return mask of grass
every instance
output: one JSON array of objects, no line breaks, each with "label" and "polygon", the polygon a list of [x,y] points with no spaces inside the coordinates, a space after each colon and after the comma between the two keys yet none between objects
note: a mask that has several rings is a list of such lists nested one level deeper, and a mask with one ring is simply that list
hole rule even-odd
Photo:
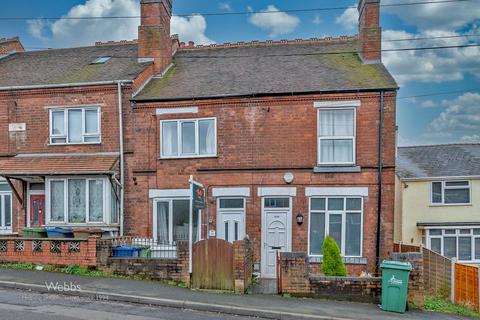
[{"label": "grass", "polygon": [[426,297],[425,300],[424,309],[428,311],[447,313],[470,317],[480,319],[480,313],[474,311],[465,305],[455,304],[451,302],[441,298],[435,297]]}]

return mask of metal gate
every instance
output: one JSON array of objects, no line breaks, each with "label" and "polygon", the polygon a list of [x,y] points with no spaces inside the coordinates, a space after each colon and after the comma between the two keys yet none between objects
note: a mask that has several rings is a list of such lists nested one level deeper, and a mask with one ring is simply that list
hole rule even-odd
[{"label": "metal gate", "polygon": [[229,242],[221,239],[206,239],[193,244],[192,261],[192,288],[197,289],[225,290],[234,291],[233,249],[233,245]]}]

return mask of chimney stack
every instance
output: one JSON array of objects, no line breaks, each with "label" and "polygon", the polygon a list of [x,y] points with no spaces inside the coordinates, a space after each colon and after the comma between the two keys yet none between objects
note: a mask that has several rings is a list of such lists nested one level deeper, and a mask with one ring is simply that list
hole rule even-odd
[{"label": "chimney stack", "polygon": [[15,37],[13,38],[0,38],[0,55],[11,54],[11,53],[20,52],[25,52],[25,50],[21,42],[20,41],[19,37]]},{"label": "chimney stack", "polygon": [[161,74],[172,61],[172,41],[170,35],[170,23],[172,11],[172,0],[140,0],[141,10],[141,24],[138,30],[138,58],[139,62],[154,61],[154,73]]},{"label": "chimney stack", "polygon": [[360,56],[364,63],[370,64],[379,63],[381,62],[381,43],[380,12],[380,0],[360,0],[358,5],[359,17],[359,48]]}]

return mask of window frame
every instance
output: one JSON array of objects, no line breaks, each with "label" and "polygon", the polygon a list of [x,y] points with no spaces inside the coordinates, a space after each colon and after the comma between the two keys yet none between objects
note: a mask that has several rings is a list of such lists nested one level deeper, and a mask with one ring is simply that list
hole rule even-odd
[{"label": "window frame", "polygon": [[[46,225],[49,226],[65,225],[72,226],[99,225],[118,225],[119,223],[115,223],[111,221],[112,200],[111,197],[112,185],[108,178],[104,176],[63,176],[59,177],[47,177],[45,185],[45,191]],[[85,180],[85,211],[86,217],[85,222],[69,222],[68,201],[68,180]],[[100,179],[103,183],[103,202],[102,206],[103,214],[102,221],[90,221],[89,198],[89,187],[90,189],[89,181],[99,181]],[[63,194],[64,204],[64,209],[63,220],[53,221],[51,219],[51,182],[63,182],[64,186]]]},{"label": "window frame", "polygon": [[[205,118],[201,118],[179,119],[168,119],[160,120],[160,159],[171,159],[194,158],[206,158],[217,157],[218,147],[217,142],[218,144],[217,117],[209,117]],[[199,122],[204,120],[214,120],[214,141],[215,149],[213,154],[200,155]],[[173,123],[173,122],[177,124],[177,155],[164,155],[163,150],[163,124],[166,123]],[[182,129],[181,124],[187,122],[195,122],[195,153],[182,155]]]},{"label": "window frame", "polygon": [[[311,254],[311,243],[310,239],[311,227],[311,216],[312,212],[325,213],[324,233],[325,231],[324,238],[329,234],[329,230],[330,214],[342,214],[342,245],[340,249],[341,256],[345,258],[359,258],[363,257],[363,250],[364,206],[364,198],[360,196],[312,196],[308,198],[308,245],[307,252],[309,257],[323,257],[323,255]],[[359,255],[345,255],[346,245],[346,217],[347,213],[360,213],[360,224],[360,251]],[[328,210],[328,199],[335,199],[343,199],[344,210]],[[347,210],[346,203],[349,198],[361,199],[361,210]],[[312,210],[311,203],[313,199],[321,199],[321,198],[325,199],[325,210]]]},{"label": "window frame", "polygon": [[[101,125],[101,106],[76,106],[74,107],[55,107],[49,108],[49,145],[77,145],[98,144],[102,144]],[[69,127],[68,116],[69,112],[75,110],[81,110],[82,114],[81,119],[82,133],[81,131],[82,141],[80,142],[69,142]],[[93,111],[91,110],[97,111],[97,119],[98,125],[97,132],[93,133],[86,133],[86,111]],[[63,124],[64,134],[53,134],[53,112],[63,112]],[[84,141],[88,138],[94,138],[98,136],[98,141]],[[65,139],[65,142],[54,142],[54,139]]]},{"label": "window frame", "polygon": [[[336,166],[334,165],[343,166],[352,166],[356,164],[356,147],[357,123],[356,125],[357,112],[356,107],[317,107],[317,137],[317,165],[322,166]],[[327,136],[321,137],[320,134],[321,130],[320,125],[320,112],[327,110],[353,110],[353,136]],[[352,162],[321,162],[321,140],[352,140]]]},{"label": "window frame", "polygon": [[[470,180],[434,180],[430,182],[430,206],[467,206],[472,204],[472,185]],[[468,189],[469,195],[469,202],[461,203],[462,202],[456,203],[445,203],[445,189],[453,190],[458,189]],[[441,183],[441,192],[442,202],[433,202],[433,187],[434,183]],[[446,186],[446,183],[450,182],[467,182],[468,185],[464,186]]]},{"label": "window frame", "polygon": [[[158,227],[157,214],[158,216],[157,209],[157,202],[163,202],[168,203],[169,214],[168,229],[168,244],[159,244],[160,246],[171,247],[177,245],[173,240],[173,200],[185,200],[189,201],[189,206],[191,206],[191,198],[183,196],[178,197],[174,197],[154,198],[153,201],[153,213],[152,234],[152,238],[157,242],[157,231]],[[202,211],[200,208],[198,214],[199,215],[198,222],[198,228],[197,233],[198,231],[197,239],[201,241],[202,227],[201,223],[202,219]]]},{"label": "window frame", "polygon": [[[7,234],[12,233],[13,227],[13,200],[12,191],[0,191],[0,196],[1,200],[0,204],[0,234]],[[6,195],[10,197],[10,226],[6,226],[5,223],[6,219],[5,218],[8,213],[6,212],[5,207],[6,207],[5,203],[5,199]],[[3,184],[1,180],[0,182],[2,184]]]},{"label": "window frame", "polygon": [[[480,239],[480,234],[475,234],[473,229],[480,229],[480,224],[479,226],[453,227],[434,227],[426,229],[427,231],[426,237],[427,241],[427,248],[433,251],[431,248],[431,239],[440,239],[440,250],[439,254],[444,255],[444,239],[445,237],[449,238],[452,237],[456,238],[456,257],[457,261],[461,262],[476,263],[480,263],[480,259],[475,259],[475,239]],[[459,237],[470,237],[471,242],[470,249],[471,260],[459,260]],[[441,235],[431,235],[430,232],[432,230],[441,230]],[[463,234],[459,232],[464,229],[468,229],[470,230],[469,234]],[[446,230],[454,230],[455,232],[454,234],[450,234],[446,233]]]}]

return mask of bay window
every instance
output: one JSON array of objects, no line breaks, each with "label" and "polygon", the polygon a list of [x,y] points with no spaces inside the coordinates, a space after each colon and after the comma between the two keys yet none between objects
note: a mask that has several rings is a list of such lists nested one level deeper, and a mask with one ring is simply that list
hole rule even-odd
[{"label": "bay window", "polygon": [[435,205],[450,204],[470,204],[470,181],[435,181],[431,183],[431,203]]},{"label": "bay window", "polygon": [[362,254],[362,239],[363,203],[362,198],[354,197],[318,197],[310,198],[309,240],[309,256],[321,256],[323,253],[323,243],[326,236],[330,235],[337,243],[341,251],[342,256],[349,257],[360,257]]},{"label": "bay window", "polygon": [[205,118],[203,119],[177,120],[162,120],[160,125],[161,127],[161,157],[164,158],[201,157],[216,156],[217,149],[216,142],[216,118]]},{"label": "bay window", "polygon": [[100,143],[100,107],[85,107],[83,108],[56,108],[50,109],[50,144],[77,144]]},{"label": "bay window", "polygon": [[355,134],[355,108],[336,108],[332,109],[318,108],[318,163],[324,165],[333,165],[337,164],[344,165],[353,165],[355,161],[355,145],[356,141]]},{"label": "bay window", "polygon": [[480,226],[475,228],[448,228],[442,229],[438,228],[426,230],[427,234],[427,248],[449,258],[455,258],[459,261],[480,261]]},{"label": "bay window", "polygon": [[70,178],[51,178],[47,179],[47,206],[48,218],[47,223],[58,224],[91,224],[118,223],[118,207],[117,200],[112,191],[113,188],[107,179],[103,177],[90,177],[86,178],[76,177]]},{"label": "bay window", "polygon": [[12,195],[11,190],[8,184],[0,182],[0,234],[5,233],[12,233]]}]

